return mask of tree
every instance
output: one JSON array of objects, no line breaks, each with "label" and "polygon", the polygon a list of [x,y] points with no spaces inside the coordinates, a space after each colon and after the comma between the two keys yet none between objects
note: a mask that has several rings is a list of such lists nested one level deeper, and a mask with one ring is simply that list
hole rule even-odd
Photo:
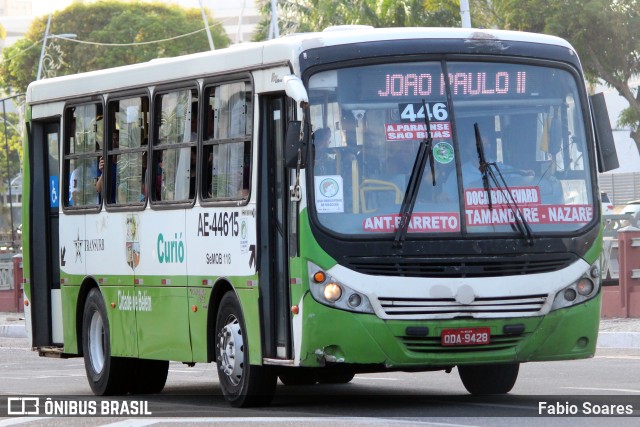
[{"label": "tree", "polygon": [[[456,0],[278,0],[278,16],[280,33],[284,35],[298,32],[321,31],[329,26],[338,25],[370,25],[377,28],[388,27],[433,26],[459,26],[460,21],[459,4]],[[258,4],[263,18],[259,24],[255,39],[262,40],[267,38],[271,16],[271,0],[259,0]]]},{"label": "tree", "polygon": [[[7,124],[6,125],[0,111],[0,185],[1,193],[5,194],[8,180],[13,178],[21,171],[22,141],[20,126],[20,120],[17,114],[13,113],[6,113]],[[11,176],[8,176],[7,165],[9,165]],[[9,156],[9,163],[7,163],[7,153]],[[6,135],[5,132],[5,125],[6,127]]]},{"label": "tree", "polygon": [[[47,52],[52,53],[50,62],[44,61],[48,71],[60,75],[64,75],[142,62],[161,57],[169,57],[210,50],[199,9],[189,9],[157,3],[126,3],[111,1],[104,1],[90,4],[76,3],[52,16],[49,34],[77,34],[76,40],[51,37],[47,41]],[[48,16],[44,16],[33,21],[25,37],[3,51],[3,60],[0,66],[0,85],[8,92],[24,92],[31,81],[35,80]],[[208,20],[216,48],[226,47],[230,42],[220,23],[213,21],[210,16]],[[153,41],[171,39],[160,43],[148,43]],[[129,44],[115,47],[114,44]],[[195,33],[184,37],[178,37],[190,33]]]},{"label": "tree", "polygon": [[[640,153],[640,85],[635,91],[628,86],[632,77],[640,75],[640,32],[636,30],[640,17],[640,0],[470,0],[473,27],[495,28],[551,34],[565,38],[575,47],[580,57],[588,79],[593,83],[599,79],[614,89],[629,102],[630,107],[623,111],[618,120],[618,125],[631,127],[631,134]],[[363,24],[378,27],[403,26],[460,26],[460,0],[278,0],[279,21],[281,34],[310,31],[319,31],[331,25],[352,24]],[[256,39],[261,40],[267,37],[270,19],[270,0],[260,0],[263,19],[259,25]]]},{"label": "tree", "polygon": [[[7,113],[6,118],[7,122],[5,124],[3,115],[0,112],[0,153],[0,195],[9,195],[8,187],[11,179],[15,178],[21,170],[22,142],[19,129],[19,118],[17,114],[13,113]],[[0,234],[10,234],[11,214],[8,206],[0,202]],[[13,219],[16,224],[21,221],[16,218]]]},{"label": "tree", "polygon": [[640,1],[635,0],[493,0],[493,6],[502,9],[502,28],[547,33],[565,38],[576,48],[588,78],[592,81],[600,79],[613,88],[630,103],[630,107],[621,114],[617,124],[630,126],[632,130],[631,136],[640,152],[640,98],[640,88],[635,94],[629,86],[630,79],[640,73],[640,34],[637,30],[637,26],[640,21]]}]

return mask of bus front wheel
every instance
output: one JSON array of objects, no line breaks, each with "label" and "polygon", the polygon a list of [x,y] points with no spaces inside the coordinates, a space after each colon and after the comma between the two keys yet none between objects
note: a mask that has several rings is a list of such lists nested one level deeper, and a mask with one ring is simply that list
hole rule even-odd
[{"label": "bus front wheel", "polygon": [[85,368],[90,386],[95,395],[113,395],[127,393],[129,386],[129,372],[128,365],[131,359],[111,357],[109,325],[104,300],[100,291],[95,287],[89,292],[84,306],[82,327],[82,342]]},{"label": "bus front wheel", "polygon": [[465,388],[472,394],[506,394],[512,389],[516,382],[519,370],[519,363],[514,364],[478,365],[464,365],[458,366],[459,375]]},{"label": "bus front wheel", "polygon": [[318,380],[318,374],[316,370],[305,368],[286,369],[279,373],[279,378],[282,383],[287,386],[314,385]]},{"label": "bus front wheel", "polygon": [[245,325],[239,301],[232,292],[227,292],[222,298],[216,318],[215,334],[216,352],[216,360],[220,385],[225,398],[233,407],[244,407],[268,405],[272,399],[275,392],[277,377],[272,368],[258,365],[251,365],[249,361],[249,348]]}]

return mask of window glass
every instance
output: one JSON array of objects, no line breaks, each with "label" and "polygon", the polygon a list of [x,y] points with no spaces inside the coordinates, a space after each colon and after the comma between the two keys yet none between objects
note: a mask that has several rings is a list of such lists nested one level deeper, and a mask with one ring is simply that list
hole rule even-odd
[{"label": "window glass", "polygon": [[[534,232],[576,230],[592,220],[594,198],[588,166],[587,141],[578,91],[574,76],[561,69],[518,64],[457,62],[448,64],[457,130],[459,166],[462,172],[462,194],[466,229],[471,233],[513,232],[515,211],[507,202],[517,206],[520,213]],[[488,177],[492,205],[490,210],[479,166],[477,140],[474,129],[477,124],[487,162],[493,162],[495,179]]]},{"label": "window glass", "polygon": [[[422,147],[427,150],[427,120],[432,141],[424,172],[416,174],[417,192],[407,235],[489,233],[522,233],[517,218],[524,218],[534,233],[574,231],[592,222],[594,194],[589,172],[588,144],[579,90],[574,75],[564,69],[512,63],[470,62],[447,62],[445,75],[442,62],[413,62],[362,66],[322,71],[309,78],[310,116],[313,132],[309,173],[315,217],[323,227],[338,234],[371,236],[394,235],[400,222],[402,201],[407,194],[413,169]],[[481,174],[478,145],[494,172],[485,182]]]},{"label": "window glass", "polygon": [[107,204],[143,204],[147,196],[146,185],[146,163],[148,147],[149,119],[149,103],[147,97],[133,97],[110,102],[109,107],[109,138],[108,157],[103,168],[101,182],[107,182]]},{"label": "window glass", "polygon": [[85,207],[97,207],[101,201],[98,191],[96,187],[99,175],[99,160],[103,147],[103,124],[102,105],[94,103],[70,107],[65,110],[64,133],[64,155],[66,175],[65,180],[66,195],[63,200],[66,207],[80,208]]},{"label": "window glass", "polygon": [[238,82],[206,88],[205,96],[206,100],[205,137],[203,144],[203,183],[202,195],[204,200],[217,201],[247,199],[249,195],[250,183],[251,143],[251,133],[252,129],[251,118],[251,88],[249,82]]},{"label": "window glass", "polygon": [[156,139],[154,143],[154,159],[151,180],[155,201],[175,202],[193,200],[195,196],[196,182],[196,164],[198,125],[198,97],[196,89],[186,89],[159,95],[156,99]]}]

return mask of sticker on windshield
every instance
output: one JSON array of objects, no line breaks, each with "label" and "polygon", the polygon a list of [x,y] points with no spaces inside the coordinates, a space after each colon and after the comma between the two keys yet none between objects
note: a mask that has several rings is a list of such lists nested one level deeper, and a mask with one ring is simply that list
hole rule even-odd
[{"label": "sticker on windshield", "polygon": [[[504,225],[515,223],[516,215],[521,216],[530,224],[585,224],[593,220],[593,207],[589,205],[562,205],[542,204],[541,195],[539,187],[511,187],[509,191],[492,188],[488,194],[485,189],[477,188],[466,189],[464,194],[465,216],[466,222],[468,227],[494,225]],[[491,209],[489,209],[489,196],[491,196]],[[514,208],[517,204],[519,211]]]},{"label": "sticker on windshield", "polygon": [[340,213],[344,212],[343,181],[341,175],[331,175],[327,176],[315,176],[315,199],[316,209],[318,213]]},{"label": "sticker on windshield", "polygon": [[399,106],[400,118],[403,123],[425,122],[425,107],[426,105],[429,121],[430,122],[443,122],[448,120],[449,116],[447,103],[443,102],[428,102],[424,103],[400,103]]},{"label": "sticker on windshield", "polygon": [[[416,232],[424,233],[427,232],[455,232],[460,231],[460,223],[458,213],[439,212],[414,212],[411,216],[408,227],[407,232],[411,233]],[[370,217],[364,219],[362,224],[364,232],[395,232],[399,227],[401,217],[397,214],[389,214]]]},{"label": "sticker on windshield", "polygon": [[[421,140],[427,138],[426,125],[423,123],[392,123],[390,124],[385,124],[385,133],[387,141],[398,141]],[[430,125],[431,136],[434,140],[443,139],[451,139],[452,135],[450,122],[431,122]]]},{"label": "sticker on windshield", "polygon": [[435,144],[433,148],[433,154],[435,161],[441,164],[448,164],[452,162],[454,158],[454,151],[453,147],[450,143],[446,142],[440,142]]}]

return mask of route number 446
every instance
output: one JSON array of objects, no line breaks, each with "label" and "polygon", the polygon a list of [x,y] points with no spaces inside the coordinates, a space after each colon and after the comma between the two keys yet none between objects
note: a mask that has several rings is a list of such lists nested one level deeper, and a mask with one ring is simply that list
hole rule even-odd
[{"label": "route number 446", "polygon": [[[401,120],[403,123],[419,121],[423,122],[425,118],[425,109],[423,103],[401,103],[399,106]],[[443,102],[428,102],[426,104],[429,121],[444,121],[448,120],[449,113],[448,112],[447,104]]]}]

